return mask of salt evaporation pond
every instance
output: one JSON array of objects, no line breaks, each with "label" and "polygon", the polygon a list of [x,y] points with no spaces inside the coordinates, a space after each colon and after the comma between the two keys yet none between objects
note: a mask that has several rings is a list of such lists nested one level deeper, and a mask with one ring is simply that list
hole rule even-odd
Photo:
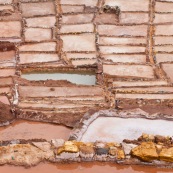
[{"label": "salt evaporation pond", "polygon": [[72,82],[70,83],[85,85],[95,85],[96,83],[96,75],[93,73],[33,73],[29,74],[22,74],[22,76],[21,77],[28,80],[33,80],[37,81],[42,80],[66,80]]},{"label": "salt evaporation pond", "polygon": [[171,136],[173,136],[173,121],[159,120],[152,120],[140,118],[132,118],[124,119],[126,118],[106,117],[99,117],[94,121],[90,124],[87,130],[84,134],[81,140],[81,141],[88,142],[93,142],[97,140],[99,140],[107,142],[113,142],[111,141],[122,142],[124,138],[125,139],[129,139],[131,140],[136,139],[144,133],[156,135]]},{"label": "salt evaporation pond", "polygon": [[13,123],[8,126],[0,127],[0,140],[8,140],[25,139],[25,140],[37,138],[38,139],[44,139],[48,140],[61,138],[65,140],[67,140],[71,131],[72,130],[64,126],[46,123],[36,122],[27,121],[21,120],[19,120]]}]

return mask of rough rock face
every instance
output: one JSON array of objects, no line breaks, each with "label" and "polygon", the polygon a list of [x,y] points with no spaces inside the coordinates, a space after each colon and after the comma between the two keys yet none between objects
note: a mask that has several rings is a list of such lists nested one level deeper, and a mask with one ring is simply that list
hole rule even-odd
[{"label": "rough rock face", "polygon": [[159,155],[160,160],[162,160],[168,162],[173,162],[173,147],[170,148],[166,149],[168,148],[163,148]]},{"label": "rough rock face", "polygon": [[[31,166],[35,165],[44,160],[47,159],[51,158],[54,155],[52,150],[50,150],[44,151],[38,148],[33,146],[34,145],[26,144],[18,144],[14,145],[11,145],[0,147],[0,165],[7,164],[19,165],[24,166]],[[41,144],[40,142],[39,144]]]},{"label": "rough rock face", "polygon": [[15,118],[14,115],[13,115],[9,105],[3,104],[5,103],[0,102],[0,127],[2,123],[3,124],[11,121]]},{"label": "rough rock face", "polygon": [[79,149],[77,145],[74,144],[76,143],[69,141],[68,142],[64,142],[66,143],[61,147],[59,147],[57,153],[58,155],[64,152],[75,153],[79,152]]},{"label": "rough rock face", "polygon": [[80,156],[86,158],[92,158],[93,157],[95,153],[94,149],[92,145],[86,145],[88,144],[80,146]]},{"label": "rough rock face", "polygon": [[[158,143],[149,141],[147,142],[142,141],[138,144],[134,145],[134,139],[130,144],[130,140],[126,143],[114,143],[116,142],[109,143],[98,141],[94,143],[87,143],[75,141],[66,141],[59,139],[54,139],[50,142],[37,139],[25,141],[22,145],[21,140],[15,141],[2,141],[0,149],[0,165],[7,164],[26,166],[32,166],[46,160],[50,162],[69,162],[73,161],[78,162],[85,161],[105,161],[107,162],[112,161],[116,163],[127,164],[135,164],[161,166],[165,167],[169,166],[169,167],[173,168],[173,145],[169,143]],[[145,134],[141,136],[138,140],[142,138],[146,140],[150,135]],[[172,138],[165,137],[165,139],[170,139],[172,142]],[[152,140],[156,138],[157,136],[152,136]],[[164,136],[160,136],[160,138],[164,138]]]},{"label": "rough rock face", "polygon": [[155,144],[152,142],[143,142],[142,144],[132,149],[131,152],[132,156],[135,156],[144,161],[149,161],[149,162],[153,160],[158,159],[158,155],[157,153]]}]

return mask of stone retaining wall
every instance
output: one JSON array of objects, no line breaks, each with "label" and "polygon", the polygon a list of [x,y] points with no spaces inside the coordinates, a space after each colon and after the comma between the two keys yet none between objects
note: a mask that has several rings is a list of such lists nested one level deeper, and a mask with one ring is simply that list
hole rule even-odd
[{"label": "stone retaining wall", "polygon": [[22,140],[5,141],[1,141],[0,145],[0,165],[8,164],[15,165],[19,165],[28,167],[36,165],[41,162],[45,161],[54,162],[52,163],[67,162],[97,161],[106,162],[113,162],[119,164],[130,164],[153,165],[167,167],[173,167],[173,140],[171,137],[167,137],[156,135],[156,136],[144,134],[136,140],[131,141],[126,139],[120,144],[113,142],[109,143],[105,143],[100,141],[96,141],[95,143],[86,143],[74,141],[65,141],[61,139],[54,139],[50,141],[51,142],[42,139]]}]

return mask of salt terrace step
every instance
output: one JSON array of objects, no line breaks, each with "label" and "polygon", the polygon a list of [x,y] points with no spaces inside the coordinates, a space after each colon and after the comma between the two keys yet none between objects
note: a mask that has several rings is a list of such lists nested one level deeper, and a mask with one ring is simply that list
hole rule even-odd
[{"label": "salt terrace step", "polygon": [[147,36],[147,30],[148,26],[147,25],[143,25],[129,26],[123,26],[107,25],[98,25],[98,29],[99,35],[116,36]]},{"label": "salt terrace step", "polygon": [[0,4],[11,4],[13,1],[14,0],[0,0]]},{"label": "salt terrace step", "polygon": [[56,42],[44,42],[42,43],[34,43],[30,44],[32,43],[25,44],[21,44],[23,45],[19,46],[19,50],[20,52],[24,51],[28,51],[32,52],[34,51],[38,52],[36,51],[43,52],[55,52],[57,51],[57,47]]},{"label": "salt terrace step", "polygon": [[26,20],[26,26],[29,27],[37,27],[50,28],[54,27],[56,22],[56,17],[52,16],[47,16],[49,17],[42,17],[28,18]]},{"label": "salt terrace step", "polygon": [[60,28],[60,33],[64,34],[65,33],[74,33],[89,32],[94,32],[94,25],[92,24],[77,24],[79,25],[75,24],[77,25],[62,25],[61,30]]},{"label": "salt terrace step", "polygon": [[99,37],[99,44],[102,45],[110,45],[125,44],[136,44],[134,45],[146,44],[147,40],[143,38],[125,38],[109,37],[101,37],[103,36]]},{"label": "salt terrace step", "polygon": [[10,105],[9,99],[6,97],[8,96],[0,95],[0,102],[4,103],[5,104]]},{"label": "salt terrace step", "polygon": [[173,25],[157,25],[156,28],[155,34],[158,35],[164,35],[168,36],[169,35],[173,35]]},{"label": "salt terrace step", "polygon": [[60,61],[59,60],[59,58],[57,54],[50,54],[46,53],[48,54],[38,53],[20,53],[20,62],[18,63],[22,64],[35,63],[50,62]]},{"label": "salt terrace step", "polygon": [[146,56],[144,55],[125,55],[109,54],[105,54],[100,56],[103,57],[106,62],[106,60],[110,61],[109,60],[115,63],[138,63],[136,64],[142,63],[146,63]]},{"label": "salt terrace step", "polygon": [[9,12],[14,12],[14,7],[11,5],[2,5],[4,6],[0,6],[0,11],[7,10],[11,11]]},{"label": "salt terrace step", "polygon": [[70,104],[68,103],[73,104],[95,104],[97,100],[97,103],[101,103],[105,102],[105,97],[103,96],[80,96],[70,97],[66,96],[68,97],[57,97],[53,98],[47,97],[48,98],[42,97],[35,98],[19,99],[20,103],[35,104],[33,103],[40,104],[38,103],[43,104],[62,104],[60,103],[65,104],[63,103]]},{"label": "salt terrace step", "polygon": [[172,84],[173,82],[173,75],[172,70],[173,68],[173,64],[162,64],[163,69],[167,75],[171,80]]},{"label": "salt terrace step", "polygon": [[162,86],[166,85],[165,86],[169,84],[167,83],[169,82],[160,80],[158,81],[114,81],[113,83],[113,87],[130,87],[134,86],[132,87],[147,86],[160,86],[164,85]]},{"label": "salt terrace step", "polygon": [[[61,5],[62,14],[63,13],[77,13],[84,12],[84,5],[79,5],[81,6],[77,5]],[[58,8],[57,11],[59,10]]]},{"label": "salt terrace step", "polygon": [[119,53],[145,53],[146,48],[145,47],[141,47],[137,46],[139,47],[135,46],[137,47],[133,46],[100,46],[99,49],[100,47],[100,52],[104,54]]},{"label": "salt terrace step", "polygon": [[96,59],[96,57],[97,59],[96,54],[92,53],[86,53],[88,54],[84,53],[66,53],[66,57],[69,59]]},{"label": "salt terrace step", "polygon": [[5,93],[10,93],[11,92],[11,88],[9,87],[0,87],[0,94]]},{"label": "salt terrace step", "polygon": [[98,87],[53,87],[35,86],[20,86],[19,89],[19,93],[21,97],[58,97],[65,96],[63,97],[70,96],[86,96],[91,95],[93,96],[98,95],[102,95],[103,93],[103,92],[102,88]]},{"label": "salt terrace step", "polygon": [[173,42],[173,37],[169,36],[170,37],[162,37],[156,36],[155,38],[154,36],[155,45],[162,45],[167,44],[171,45]]},{"label": "salt terrace step", "polygon": [[[82,97],[78,96],[76,96],[72,97],[74,96],[68,97],[69,96],[65,97],[58,97],[57,99],[61,101],[68,101],[75,102],[75,101],[79,102],[82,101],[80,102],[85,101],[87,102],[88,101],[90,102],[95,101],[93,102],[98,101],[105,101],[105,100],[104,96],[93,96],[95,97],[91,96],[80,96]],[[51,98],[48,99],[51,100]]]},{"label": "salt terrace step", "polygon": [[129,77],[133,77],[150,78],[154,78],[154,72],[151,66],[139,65],[110,65],[104,64],[103,66],[103,70],[104,74],[112,76]]},{"label": "salt terrace step", "polygon": [[168,45],[164,46],[166,45],[162,46],[155,46],[155,51],[158,52],[166,52],[170,53],[173,52],[173,46],[172,45],[170,46],[166,46]]},{"label": "salt terrace step", "polygon": [[[22,108],[18,107],[21,112],[20,111],[18,115],[17,114],[18,118],[31,120],[36,121],[48,122],[52,123],[61,124],[71,127],[75,126],[76,123],[79,122],[85,113],[92,109],[98,110],[102,107],[93,105],[92,107],[72,108],[65,109],[61,108],[62,109],[56,109],[52,108],[50,111],[50,109],[36,108]],[[70,117],[71,119],[68,118]],[[70,121],[70,125],[69,123]]]},{"label": "salt terrace step", "polygon": [[12,69],[0,69],[0,77],[4,77],[13,76],[15,75],[15,71],[17,70],[10,68]]},{"label": "salt terrace step", "polygon": [[169,62],[173,62],[173,58],[172,54],[159,54],[159,52],[156,56],[156,62],[158,63]]},{"label": "salt terrace step", "polygon": [[21,21],[7,21],[5,22],[1,21],[0,24],[0,39],[1,37],[6,38],[10,38],[15,37],[17,38],[21,37],[21,29],[22,31],[21,25]]},{"label": "salt terrace step", "polygon": [[135,87],[137,88],[121,88],[115,89],[115,92],[118,93],[145,93],[143,94],[148,93],[164,93],[162,94],[169,93],[173,93],[173,87],[151,87],[139,88]]},{"label": "salt terrace step", "polygon": [[55,10],[54,3],[52,2],[40,2],[38,3],[23,3],[21,4],[22,16],[25,17],[43,16],[44,15],[55,15]]},{"label": "salt terrace step", "polygon": [[[173,3],[158,2],[157,3],[156,1],[155,11],[158,12],[173,12]],[[169,1],[169,0],[166,2],[173,2],[173,1]]]},{"label": "salt terrace step", "polygon": [[9,86],[13,84],[13,81],[11,77],[6,77],[8,78],[0,78],[0,86]]},{"label": "salt terrace step", "polygon": [[26,42],[37,41],[37,42],[42,41],[47,41],[51,39],[52,39],[52,31],[51,29],[43,28],[45,29],[41,28],[26,28],[24,35],[25,36],[25,40]]},{"label": "salt terrace step", "polygon": [[[138,0],[134,0],[127,3],[129,4],[126,4],[126,0],[105,0],[104,6],[105,5],[113,6],[117,6],[123,11],[149,11],[149,0],[141,0],[139,4],[139,1]],[[142,4],[142,5],[140,4],[141,2]],[[125,4],[127,5],[124,5]]]},{"label": "salt terrace step", "polygon": [[120,23],[127,24],[138,24],[147,23],[149,21],[149,17],[148,13],[124,13],[122,12],[120,16],[120,20],[119,18]]},{"label": "salt terrace step", "polygon": [[92,59],[90,60],[72,60],[72,64],[75,66],[83,66],[87,65],[88,66],[89,65],[93,66],[91,65],[96,65],[97,63],[97,59]]},{"label": "salt terrace step", "polygon": [[62,23],[65,24],[77,24],[88,23],[92,22],[93,18],[94,18],[94,14],[71,14],[73,15],[69,14],[71,15],[63,15],[62,19]]},{"label": "salt terrace step", "polygon": [[119,18],[117,14],[111,13],[98,13],[100,14],[96,13],[98,14],[96,15],[93,22],[98,25],[101,24],[113,24],[111,25],[116,24],[119,22]]},{"label": "salt terrace step", "polygon": [[11,50],[13,51],[0,52],[0,65],[1,67],[1,63],[14,62],[15,60],[15,51]]},{"label": "salt terrace step", "polygon": [[166,23],[173,22],[173,14],[168,14],[170,13],[166,14],[155,14],[154,24],[155,23]]},{"label": "salt terrace step", "polygon": [[63,41],[63,51],[69,51],[67,52],[74,51],[96,51],[95,40],[95,35],[93,34],[82,34],[80,35],[65,35],[61,36],[61,38]]},{"label": "salt terrace step", "polygon": [[92,6],[96,6],[98,2],[98,0],[61,0],[61,4],[74,5],[81,5]]},{"label": "salt terrace step", "polygon": [[173,94],[121,94],[119,93],[115,95],[115,99],[143,99],[154,100],[158,99],[165,100],[172,100],[173,98]]},{"label": "salt terrace step", "polygon": [[[36,108],[42,108],[42,110],[47,109],[52,109],[56,110],[63,109],[71,109],[80,108],[78,109],[85,107],[89,108],[89,107],[91,108],[95,105],[93,104],[80,104],[80,105],[76,103],[76,104],[61,103],[53,104],[49,103],[51,104],[37,103],[32,103],[34,104],[30,103],[19,103],[18,107],[19,106],[21,108],[33,108],[31,109]],[[98,106],[98,103],[97,104]]]}]

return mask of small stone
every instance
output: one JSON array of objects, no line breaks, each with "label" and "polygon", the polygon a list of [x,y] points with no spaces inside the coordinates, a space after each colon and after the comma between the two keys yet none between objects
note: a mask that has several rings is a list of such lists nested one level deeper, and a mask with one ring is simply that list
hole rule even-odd
[{"label": "small stone", "polygon": [[119,149],[117,153],[117,159],[120,160],[125,159],[125,154],[123,150],[121,149]]},{"label": "small stone", "polygon": [[72,153],[65,152],[61,153],[61,154],[56,156],[57,159],[70,160],[72,160],[78,157],[79,157],[79,152],[75,153]]},{"label": "small stone", "polygon": [[97,148],[103,148],[107,145],[106,144],[102,142],[98,142],[98,141],[94,143],[94,146]]},{"label": "small stone", "polygon": [[20,144],[20,140],[13,140],[9,143],[12,144]]},{"label": "small stone", "polygon": [[125,155],[129,155],[132,149],[138,146],[134,144],[130,144],[122,143],[123,148],[125,153]]},{"label": "small stone", "polygon": [[156,148],[159,153],[160,153],[163,147],[163,145],[158,145],[160,144],[156,145]]},{"label": "small stone", "polygon": [[159,136],[161,135],[156,135],[155,138],[155,142],[158,143],[166,143],[170,141],[170,138],[169,137]]},{"label": "small stone", "polygon": [[58,148],[57,153],[58,155],[64,152],[71,153],[75,153],[79,152],[79,149],[77,145],[75,145],[75,143],[71,141],[66,141],[63,146]]},{"label": "small stone", "polygon": [[152,142],[143,142],[142,144],[136,147],[131,150],[131,155],[140,159],[144,161],[150,162],[150,161],[158,159],[158,155],[157,153],[155,144]]},{"label": "small stone", "polygon": [[95,153],[94,148],[91,146],[80,146],[80,152],[84,154],[91,154]]},{"label": "small stone", "polygon": [[116,157],[118,152],[118,149],[115,147],[110,147],[109,154],[109,155],[114,156]]},{"label": "small stone", "polygon": [[96,148],[96,155],[108,155],[109,151],[109,149],[107,148]]},{"label": "small stone", "polygon": [[52,139],[51,142],[53,146],[57,148],[63,146],[65,142],[63,139]]},{"label": "small stone", "polygon": [[153,142],[155,139],[154,135],[151,135],[143,133],[142,136],[141,135],[138,139],[138,141],[150,142],[148,141]]},{"label": "small stone", "polygon": [[168,149],[166,148],[162,149],[162,150],[159,155],[160,160],[168,162],[173,162],[173,147],[169,148]]},{"label": "small stone", "polygon": [[93,147],[91,146],[80,146],[80,156],[86,158],[92,158],[94,156],[95,152]]},{"label": "small stone", "polygon": [[107,143],[106,146],[110,148],[111,147],[121,147],[121,144],[112,142],[111,143]]}]

